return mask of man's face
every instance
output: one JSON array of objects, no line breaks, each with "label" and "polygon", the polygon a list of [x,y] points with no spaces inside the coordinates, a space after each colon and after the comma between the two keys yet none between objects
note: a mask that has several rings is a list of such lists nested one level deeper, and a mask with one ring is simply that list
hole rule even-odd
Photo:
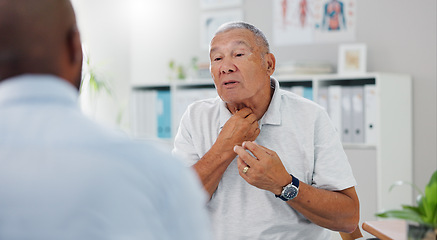
[{"label": "man's face", "polygon": [[259,46],[253,33],[246,29],[234,29],[229,31],[217,34],[211,42],[210,59],[210,69],[218,94],[226,103],[239,104],[249,101],[262,91],[269,91],[270,87],[270,76],[272,73],[268,68],[269,65],[264,56],[268,56],[266,51],[263,47]]}]

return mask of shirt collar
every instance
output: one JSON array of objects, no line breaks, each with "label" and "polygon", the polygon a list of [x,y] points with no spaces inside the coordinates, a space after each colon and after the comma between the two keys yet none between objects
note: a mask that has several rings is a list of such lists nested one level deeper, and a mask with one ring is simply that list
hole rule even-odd
[{"label": "shirt collar", "polygon": [[6,79],[0,83],[0,105],[11,102],[20,101],[29,101],[46,99],[47,100],[56,100],[52,102],[62,102],[77,105],[78,97],[78,91],[70,84],[65,80],[53,75],[37,74],[25,74],[22,75]]},{"label": "shirt collar", "polygon": [[[271,76],[271,84],[274,89],[274,93],[272,99],[268,108],[266,112],[260,120],[259,123],[261,129],[263,125],[271,124],[269,125],[281,125],[281,114],[280,109],[281,97],[279,85],[278,81]],[[230,111],[228,110],[224,101],[220,99],[219,105],[220,111],[220,130],[229,119],[232,115]]]}]

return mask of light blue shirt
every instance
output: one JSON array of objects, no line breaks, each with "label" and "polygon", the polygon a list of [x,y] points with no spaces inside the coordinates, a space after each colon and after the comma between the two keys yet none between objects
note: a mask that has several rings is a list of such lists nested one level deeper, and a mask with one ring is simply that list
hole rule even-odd
[{"label": "light blue shirt", "polygon": [[167,154],[159,152],[153,146],[135,142],[99,126],[85,117],[78,108],[77,99],[77,90],[64,80],[48,75],[24,75],[0,82],[0,239],[30,239],[34,240],[67,239],[81,240],[86,239],[170,239],[203,240],[210,239],[210,231],[209,220],[205,209],[206,195],[194,173]]}]

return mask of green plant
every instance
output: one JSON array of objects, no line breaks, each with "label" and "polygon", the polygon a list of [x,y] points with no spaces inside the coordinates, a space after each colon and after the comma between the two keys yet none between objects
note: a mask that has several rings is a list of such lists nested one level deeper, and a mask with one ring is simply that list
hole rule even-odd
[{"label": "green plant", "polygon": [[[424,193],[419,190],[419,194],[417,198],[417,206],[402,205],[402,210],[390,210],[376,214],[376,216],[386,218],[395,218],[402,219],[410,221],[429,226],[435,230],[437,230],[437,171],[435,171],[426,187]],[[395,186],[404,184],[407,182],[398,182],[393,185],[390,189],[391,189]],[[415,187],[413,184],[407,183],[411,185]]]},{"label": "green plant", "polygon": [[[92,66],[90,62],[90,58],[89,56],[85,56],[86,60],[85,64],[84,69],[83,68],[84,73],[82,77],[82,84],[86,84],[87,77],[88,79],[88,83],[90,88],[93,93],[97,93],[98,94],[102,88],[106,90],[106,91],[110,96],[112,95],[112,91],[107,82],[105,81],[98,80],[97,73],[96,75],[96,70]],[[80,90],[82,91],[82,87]]]}]

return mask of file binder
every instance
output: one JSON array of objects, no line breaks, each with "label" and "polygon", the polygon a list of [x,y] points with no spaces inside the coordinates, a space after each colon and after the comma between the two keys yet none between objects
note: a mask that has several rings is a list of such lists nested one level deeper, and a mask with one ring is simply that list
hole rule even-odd
[{"label": "file binder", "polygon": [[296,86],[292,86],[291,88],[290,86],[290,91],[298,95],[310,100],[313,100],[313,92],[312,87]]},{"label": "file binder", "polygon": [[291,88],[290,86],[290,91],[298,95],[303,97],[304,95],[304,87],[302,86],[292,86]]},{"label": "file binder", "polygon": [[342,129],[341,136],[342,142],[348,143],[352,143],[353,142],[352,135],[353,137],[352,128],[352,120],[353,122],[352,115],[352,87],[348,86],[342,86],[341,92],[342,98]]},{"label": "file binder", "polygon": [[324,108],[326,112],[330,113],[329,112],[328,95],[328,88],[326,87],[321,87],[318,89],[318,93],[317,100],[318,104]]},{"label": "file binder", "polygon": [[352,118],[352,127],[353,131],[352,140],[355,143],[364,143],[365,139],[364,124],[364,86],[355,86],[353,87],[352,88],[352,107],[353,111]]},{"label": "file binder", "polygon": [[173,128],[176,132],[179,127],[180,121],[188,106],[194,102],[199,100],[204,99],[214,98],[218,96],[215,87],[209,88],[203,88],[183,89],[179,89],[173,92],[174,99],[173,103],[174,103],[173,111],[174,115],[173,120]]},{"label": "file binder", "polygon": [[364,85],[364,89],[365,109],[365,143],[368,144],[377,144],[377,128],[376,124],[377,118],[377,103],[376,86],[372,84],[368,84],[370,85]]},{"label": "file binder", "polygon": [[160,138],[171,138],[172,136],[171,125],[171,98],[170,91],[168,90],[158,90],[157,93],[157,102],[156,107],[157,107],[156,111],[157,115],[157,136]]},{"label": "file binder", "polygon": [[303,90],[303,97],[310,100],[313,100],[313,91],[312,87],[304,87]]}]

